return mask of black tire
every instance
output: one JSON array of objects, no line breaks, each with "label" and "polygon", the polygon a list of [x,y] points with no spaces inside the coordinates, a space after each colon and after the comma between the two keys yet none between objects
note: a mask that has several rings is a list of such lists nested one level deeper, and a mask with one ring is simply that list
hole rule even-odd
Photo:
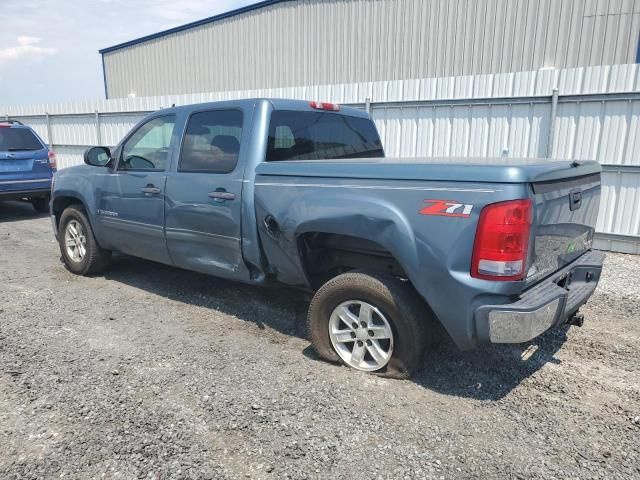
[{"label": "black tire", "polygon": [[394,336],[394,345],[391,359],[383,368],[372,373],[391,378],[409,378],[421,365],[425,349],[430,343],[430,332],[428,326],[431,319],[430,311],[421,300],[411,285],[387,274],[359,271],[339,275],[330,280],[319,289],[313,298],[309,308],[307,324],[309,336],[314,347],[320,357],[328,361],[346,364],[333,348],[329,335],[329,320],[334,309],[342,303],[351,300],[365,301],[379,309],[385,316],[391,325]]},{"label": "black tire", "polygon": [[[61,215],[59,224],[58,237],[61,254],[67,269],[73,273],[80,275],[88,275],[98,273],[103,271],[109,266],[111,259],[111,251],[101,248],[98,244],[95,238],[90,224],[87,218],[84,208],[81,205],[75,204],[66,208]],[[71,258],[67,252],[65,244],[65,234],[68,223],[74,220],[80,223],[85,233],[86,242],[85,244],[86,252],[81,261],[76,261]]]},{"label": "black tire", "polygon": [[41,197],[30,199],[34,209],[39,213],[48,213],[49,211],[49,204],[50,198],[51,197],[47,196],[45,197]]}]

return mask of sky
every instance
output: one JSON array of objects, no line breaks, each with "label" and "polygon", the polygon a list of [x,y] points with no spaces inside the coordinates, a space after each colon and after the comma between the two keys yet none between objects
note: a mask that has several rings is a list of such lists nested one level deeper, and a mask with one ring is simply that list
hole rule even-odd
[{"label": "sky", "polygon": [[101,58],[97,50],[153,33],[255,3],[258,0],[0,0],[0,101],[0,106],[51,103],[73,100],[90,100],[104,98],[104,93]]}]

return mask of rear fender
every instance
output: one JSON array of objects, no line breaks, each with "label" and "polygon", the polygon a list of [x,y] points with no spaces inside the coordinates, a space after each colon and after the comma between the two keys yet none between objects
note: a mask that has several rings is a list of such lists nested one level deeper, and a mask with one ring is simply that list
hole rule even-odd
[{"label": "rear fender", "polygon": [[306,233],[325,233],[343,235],[370,240],[385,248],[405,270],[418,262],[415,237],[407,218],[396,206],[384,200],[363,198],[361,194],[344,191],[320,198],[312,192],[302,192],[296,199],[295,204],[282,204],[282,211],[272,211],[269,216],[277,222],[278,231],[269,230],[265,222],[266,212],[258,200],[257,208],[261,237],[270,265],[275,267],[275,272],[279,280],[285,283],[310,287],[311,283],[302,264],[302,257],[299,247],[299,238]]},{"label": "rear fender", "polygon": [[[376,243],[391,253],[417,291],[431,308],[457,345],[462,348],[470,348],[477,342],[473,317],[475,308],[486,301],[485,295],[491,295],[492,302],[507,302],[522,290],[522,282],[493,282],[472,278],[469,273],[476,227],[480,212],[485,204],[516,198],[525,198],[527,193],[521,184],[505,184],[495,189],[488,185],[433,184],[435,194],[412,188],[383,190],[346,188],[321,188],[315,185],[293,184],[276,192],[273,186],[276,180],[269,179],[262,188],[259,182],[256,194],[256,212],[262,245],[271,274],[284,283],[309,287],[312,283],[305,270],[299,243],[300,236],[312,232],[336,234],[366,239]],[[440,211],[432,213],[434,200],[424,200],[430,197],[459,202],[463,206],[472,205],[468,214],[456,215],[443,215]],[[268,218],[273,218],[276,231],[265,223]],[[429,184],[424,183],[425,190],[429,190]]]}]

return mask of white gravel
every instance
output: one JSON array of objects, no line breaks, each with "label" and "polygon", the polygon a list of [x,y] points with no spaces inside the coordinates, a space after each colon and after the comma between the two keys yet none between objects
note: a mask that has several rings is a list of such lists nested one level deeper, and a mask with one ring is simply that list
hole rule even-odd
[{"label": "white gravel", "polygon": [[640,257],[608,254],[602,286],[584,309],[585,327],[555,330],[528,345],[494,347],[461,354],[447,341],[426,356],[424,370],[414,381],[385,380],[318,361],[297,328],[306,315],[306,301],[298,292],[253,288],[122,256],[107,275],[90,278],[75,277],[62,268],[47,217],[35,217],[29,206],[0,202],[0,479],[73,478],[360,479],[449,478],[640,478]]}]

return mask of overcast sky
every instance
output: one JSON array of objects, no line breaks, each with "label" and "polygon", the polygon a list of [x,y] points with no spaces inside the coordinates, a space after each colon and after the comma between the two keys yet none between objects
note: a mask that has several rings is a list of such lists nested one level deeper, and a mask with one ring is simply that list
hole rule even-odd
[{"label": "overcast sky", "polygon": [[104,98],[101,60],[98,50],[110,46],[257,2],[257,0],[0,0],[0,106]]}]

